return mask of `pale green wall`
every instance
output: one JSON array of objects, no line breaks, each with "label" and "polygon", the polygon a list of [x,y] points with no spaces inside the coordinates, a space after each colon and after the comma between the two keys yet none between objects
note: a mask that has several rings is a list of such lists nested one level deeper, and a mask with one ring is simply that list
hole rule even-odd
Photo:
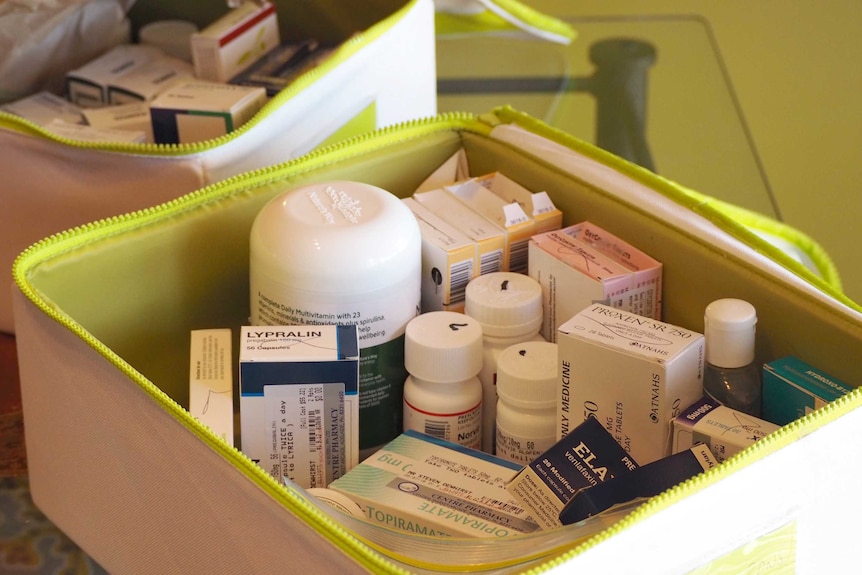
[{"label": "pale green wall", "polygon": [[832,255],[842,275],[846,293],[862,303],[862,258],[856,245],[862,237],[862,101],[862,3],[850,1],[831,2],[760,0],[725,0],[720,2],[607,0],[527,0],[528,6],[560,16],[659,14],[696,14],[709,21],[784,220],[815,238]]}]

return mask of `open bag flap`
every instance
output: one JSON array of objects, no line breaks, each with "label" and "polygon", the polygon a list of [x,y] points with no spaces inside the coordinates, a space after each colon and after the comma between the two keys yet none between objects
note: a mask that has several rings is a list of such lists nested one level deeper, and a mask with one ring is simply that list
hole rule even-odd
[{"label": "open bag flap", "polygon": [[567,23],[557,18],[540,12],[516,0],[435,0],[437,33],[441,35],[488,33],[511,33],[516,31],[544,40],[567,45],[577,36],[576,31]]},{"label": "open bag flap", "polygon": [[[702,328],[703,308],[712,300],[730,295],[747,299],[758,309],[758,358],[800,353],[854,387],[860,384],[857,358],[862,348],[862,316],[858,306],[789,257],[770,259],[768,244],[708,204],[696,202],[676,185],[506,108],[486,116],[448,115],[402,125],[318,151],[275,168],[253,172],[194,192],[175,202],[59,235],[33,247],[17,259],[15,309],[22,328],[18,336],[28,449],[32,448],[33,495],[39,506],[108,567],[122,567],[123,557],[136,552],[130,539],[116,534],[143,531],[162,552],[145,557],[156,568],[187,566],[187,532],[194,531],[199,556],[230,548],[237,567],[254,568],[256,544],[244,523],[221,520],[224,509],[254,515],[254,530],[287,532],[298,516],[328,542],[371,569],[398,573],[397,560],[417,570],[465,568],[505,572],[551,567],[557,555],[576,566],[580,555],[605,548],[634,528],[679,507],[660,505],[582,541],[574,533],[566,546],[534,544],[532,556],[509,556],[512,541],[496,541],[495,563],[470,564],[470,556],[440,542],[429,542],[421,557],[389,556],[356,531],[347,530],[300,503],[297,497],[188,414],[188,334],[191,329],[243,325],[248,319],[248,234],[255,215],[269,199],[286,189],[329,179],[353,179],[377,185],[405,198],[456,151],[464,149],[473,175],[500,170],[529,189],[546,191],[570,224],[586,219],[632,241],[665,265],[664,320],[692,329]],[[672,503],[709,489],[831,422],[842,419],[860,403],[859,390],[736,458],[737,464],[718,466],[703,485],[687,484],[674,493]],[[267,495],[236,502],[235,490],[203,490],[192,478],[203,470]],[[79,458],[93,466],[73,482],[57,481],[56,463]],[[185,497],[208,502],[166,518],[163,506],[147,511],[147,500],[181,503]],[[178,473],[176,454],[166,448],[170,433],[181,433],[183,465]],[[153,426],[166,430],[162,440],[152,444],[141,440]],[[107,397],[125,409],[99,409],[97,418],[89,410]],[[701,557],[713,540],[704,539],[684,552]],[[85,416],[85,436],[61,432]],[[114,509],[135,500],[138,512],[118,517]],[[286,559],[267,553],[265,559],[287,567]],[[668,533],[647,532],[643,545]],[[750,489],[770,489],[760,481]]]}]

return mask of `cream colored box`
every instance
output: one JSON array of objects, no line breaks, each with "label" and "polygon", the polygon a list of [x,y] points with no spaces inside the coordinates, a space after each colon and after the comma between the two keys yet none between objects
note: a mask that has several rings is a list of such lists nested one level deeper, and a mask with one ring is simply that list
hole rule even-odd
[{"label": "cream colored box", "polygon": [[497,224],[506,233],[506,244],[503,256],[502,270],[526,274],[528,270],[527,260],[529,240],[536,230],[535,221],[527,215],[518,202],[507,202],[489,189],[493,182],[494,175],[458,182],[444,188],[449,191],[478,213]]},{"label": "cream colored box", "polygon": [[83,110],[83,115],[88,125],[95,128],[114,130],[122,130],[145,133],[145,142],[154,142],[149,104],[140,101],[132,103],[98,108],[88,108]]},{"label": "cream colored box", "polygon": [[566,435],[587,417],[596,417],[638,464],[644,465],[670,454],[671,422],[681,411],[703,396],[704,336],[697,332],[601,304],[595,304],[587,307],[560,327],[558,341],[560,385],[557,410],[559,423],[557,431],[558,440]]},{"label": "cream colored box", "polygon": [[189,143],[211,139],[230,133],[253,117],[267,101],[265,89],[258,87],[249,87],[201,81],[192,81],[173,85],[161,93],[150,103],[150,109],[154,141],[158,143]]},{"label": "cream colored box", "polygon": [[155,59],[163,56],[162,52],[157,48],[151,46],[136,44],[123,44],[116,47],[78,68],[67,73],[65,78],[67,99],[80,107],[100,107],[108,104],[108,87],[112,81]]},{"label": "cream colored box", "polygon": [[543,291],[543,323],[540,333],[548,341],[557,341],[557,328],[583,308],[593,303],[602,303],[633,313],[657,319],[661,317],[662,281],[662,264],[623,240],[588,221],[533,237],[529,245],[529,275],[539,282]]},{"label": "cream colored box", "polygon": [[422,205],[466,235],[478,245],[479,268],[478,275],[503,271],[503,261],[506,243],[506,232],[494,222],[479,214],[445,189],[435,189],[427,191],[414,193],[413,197]]},{"label": "cream colored box", "polygon": [[177,82],[194,80],[194,68],[188,63],[180,59],[164,56],[155,59],[111,80],[107,86],[107,97],[109,105],[118,105],[153,100],[158,94]]},{"label": "cream colored box", "polygon": [[117,129],[110,129],[100,128],[79,124],[73,124],[56,119],[44,126],[47,130],[59,136],[73,140],[87,142],[139,143],[146,143],[146,133],[142,131],[136,131]]},{"label": "cream colored box", "polygon": [[553,203],[546,191],[533,192],[499,172],[495,172],[479,178],[477,180],[508,203],[516,202],[521,206],[525,213],[535,221],[535,234],[545,233],[562,227],[563,213]]},{"label": "cream colored box", "polygon": [[190,44],[195,74],[198,79],[225,82],[249,67],[268,52],[280,44],[280,36],[276,8],[273,3],[246,1],[203,29],[191,36]]},{"label": "cream colored box", "polygon": [[401,199],[412,211],[418,222],[422,238],[422,261],[421,308],[422,313],[442,310],[464,312],[466,287],[470,280],[478,274],[478,247],[474,241],[423,206],[413,198]]},{"label": "cream colored box", "polygon": [[80,124],[84,122],[83,110],[78,106],[57,95],[47,91],[42,91],[23,98],[0,105],[0,110],[13,114],[40,125],[44,126],[56,119],[73,124]]},{"label": "cream colored box", "polygon": [[190,414],[197,418],[217,435],[233,446],[234,442],[234,422],[232,340],[232,333],[229,328],[192,330],[190,338],[189,409]]}]

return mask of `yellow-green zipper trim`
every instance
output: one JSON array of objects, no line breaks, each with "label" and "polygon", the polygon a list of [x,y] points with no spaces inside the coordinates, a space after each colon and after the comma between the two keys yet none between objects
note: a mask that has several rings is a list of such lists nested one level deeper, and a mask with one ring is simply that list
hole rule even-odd
[{"label": "yellow-green zipper trim", "polygon": [[542,573],[560,565],[610,539],[653,515],[662,511],[700,490],[708,487],[752,464],[768,455],[792,444],[801,438],[851,412],[862,404],[862,390],[858,389],[793,422],[782,427],[729,458],[720,465],[687,480],[650,499],[614,525],[566,553],[528,572],[532,574]]},{"label": "yellow-green zipper trim", "polygon": [[164,156],[180,156],[197,154],[217,148],[237,138],[263,121],[275,111],[311,85],[343,63],[361,49],[389,31],[409,13],[420,0],[411,0],[390,16],[374,24],[365,30],[357,32],[337,47],[322,63],[299,76],[289,85],[275,95],[249,120],[232,132],[221,136],[203,141],[177,144],[106,142],[94,142],[72,139],[61,136],[37,124],[13,114],[0,110],[0,128],[39,137],[75,148],[141,155]]},{"label": "yellow-green zipper trim", "polygon": [[241,452],[216,435],[169,396],[75,321],[47,303],[27,280],[29,270],[40,263],[94,241],[150,224],[155,221],[193,208],[198,205],[232,193],[276,181],[288,172],[302,166],[302,172],[309,171],[403,141],[442,131],[461,130],[489,134],[491,127],[474,115],[466,113],[450,113],[399,124],[315,150],[302,157],[277,165],[234,176],[157,206],[92,222],[54,234],[32,245],[16,258],[12,270],[14,279],[21,292],[46,315],[72,332],[132,380],[176,419],[188,427],[209,446],[242,468],[253,481],[276,500],[311,524],[315,530],[340,549],[366,567],[398,574],[408,573],[388,560],[382,550],[374,552],[375,546],[340,526],[327,515],[279,483]]}]

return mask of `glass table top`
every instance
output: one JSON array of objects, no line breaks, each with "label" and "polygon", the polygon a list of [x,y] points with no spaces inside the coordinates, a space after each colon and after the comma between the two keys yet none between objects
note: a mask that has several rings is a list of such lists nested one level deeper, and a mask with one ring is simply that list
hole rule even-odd
[{"label": "glass table top", "polygon": [[778,219],[782,219],[707,21],[694,17],[568,19],[579,35],[570,45],[559,45],[524,35],[438,35],[437,54],[438,78],[438,110],[481,113],[506,103],[570,134],[597,145],[690,188]]}]

